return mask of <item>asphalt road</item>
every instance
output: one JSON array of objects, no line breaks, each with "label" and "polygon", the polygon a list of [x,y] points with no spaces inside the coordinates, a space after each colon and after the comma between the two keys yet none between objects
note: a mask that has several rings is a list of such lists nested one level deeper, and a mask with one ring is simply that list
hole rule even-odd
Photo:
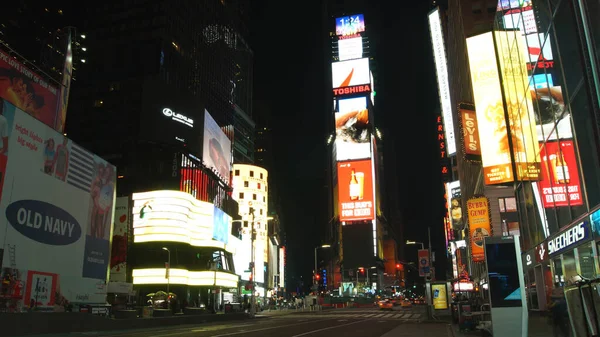
[{"label": "asphalt road", "polygon": [[[233,322],[206,324],[191,326],[178,326],[155,329],[133,330],[109,332],[95,332],[75,333],[59,336],[80,337],[89,336],[108,337],[123,337],[127,336],[136,337],[185,337],[189,336],[202,337],[226,337],[230,336],[251,337],[319,337],[323,336],[332,337],[401,337],[416,336],[439,337],[453,337],[452,331],[447,324],[437,323],[422,323],[394,316],[399,313],[404,314],[412,312],[385,312],[376,310],[352,309],[334,310],[316,313],[296,313],[285,315],[265,315],[259,318]],[[374,317],[383,313],[385,317]]]}]

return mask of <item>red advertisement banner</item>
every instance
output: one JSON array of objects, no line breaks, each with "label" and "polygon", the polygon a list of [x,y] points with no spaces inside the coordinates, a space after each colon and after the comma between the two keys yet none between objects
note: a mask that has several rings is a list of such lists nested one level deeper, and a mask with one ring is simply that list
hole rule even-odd
[{"label": "red advertisement banner", "polygon": [[15,59],[3,51],[0,51],[0,98],[9,102],[54,129],[56,128],[57,106],[58,91],[56,87],[48,84],[43,78]]},{"label": "red advertisement banner", "polygon": [[563,140],[558,142],[554,141],[547,142],[545,147],[541,146],[540,153],[542,160],[542,179],[538,184],[544,208],[567,206],[576,206],[583,205],[583,199],[581,192],[577,162],[575,155],[574,145],[572,140]]},{"label": "red advertisement banner", "polygon": [[338,162],[338,197],[340,216],[340,221],[370,220],[374,219],[373,181],[372,174],[371,160],[365,160]]}]

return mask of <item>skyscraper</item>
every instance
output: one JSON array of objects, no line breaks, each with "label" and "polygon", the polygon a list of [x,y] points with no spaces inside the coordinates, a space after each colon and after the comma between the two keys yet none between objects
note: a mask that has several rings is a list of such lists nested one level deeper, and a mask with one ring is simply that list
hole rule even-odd
[{"label": "skyscraper", "polygon": [[[121,178],[120,191],[130,193],[137,187],[150,185],[161,177],[169,177],[173,164],[173,151],[180,151],[202,161],[202,139],[204,115],[206,110],[233,142],[231,157],[236,162],[253,163],[254,124],[252,120],[252,52],[246,41],[248,13],[243,1],[223,1],[219,0],[170,2],[157,0],[140,3],[129,2],[111,6],[103,4],[90,4],[82,15],[86,20],[81,33],[86,36],[88,55],[86,68],[72,94],[71,118],[66,131],[80,142],[93,149],[118,165]],[[221,177],[220,180],[228,181],[230,177]]]}]

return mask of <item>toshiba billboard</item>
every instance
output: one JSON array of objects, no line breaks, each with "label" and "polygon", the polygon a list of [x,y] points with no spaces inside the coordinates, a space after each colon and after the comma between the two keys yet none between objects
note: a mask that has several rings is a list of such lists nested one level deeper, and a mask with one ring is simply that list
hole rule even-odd
[{"label": "toshiba billboard", "polygon": [[332,63],[332,83],[334,96],[348,95],[364,93],[367,93],[371,91],[370,84],[371,82],[370,77],[369,58],[357,59]]}]

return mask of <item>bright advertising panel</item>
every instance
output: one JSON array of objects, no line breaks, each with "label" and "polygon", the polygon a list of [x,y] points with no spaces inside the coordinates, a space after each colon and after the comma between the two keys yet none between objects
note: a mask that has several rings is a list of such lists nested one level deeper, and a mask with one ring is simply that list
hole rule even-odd
[{"label": "bright advertising panel", "polygon": [[[540,33],[538,34],[530,34],[525,36],[527,43],[527,47],[523,46],[524,48],[518,50],[523,50],[526,62],[533,63],[540,61],[552,61],[553,59],[552,49],[550,39],[545,39],[545,33]],[[541,42],[545,42],[542,47]]]},{"label": "bright advertising panel", "polygon": [[58,110],[58,88],[49,84],[40,76],[5,52],[0,49],[0,97],[20,109],[28,113],[52,128],[55,128],[60,117],[57,112]]},{"label": "bright advertising panel", "polygon": [[[201,247],[212,247],[224,249],[229,249],[226,244],[227,239],[223,239],[225,229],[229,236],[231,225],[230,217],[217,215],[215,220],[215,209],[214,204],[197,200],[191,195],[185,192],[166,190],[138,193],[133,194],[133,206],[132,213],[134,242],[178,242]],[[218,239],[214,239],[215,231],[218,232]],[[218,223],[219,228],[215,230],[215,222]]]},{"label": "bright advertising panel", "polygon": [[0,157],[0,172],[4,173],[0,185],[2,196],[0,203],[4,218],[0,223],[0,241],[4,242],[10,254],[3,254],[3,275],[12,275],[12,281],[25,295],[17,306],[29,305],[32,298],[40,308],[50,308],[67,300],[74,303],[106,303],[106,283],[109,270],[110,244],[115,196],[115,167],[79,146],[64,136],[13,105],[5,102],[1,107],[0,123],[5,140]]},{"label": "bright advertising panel", "polygon": [[456,145],[454,128],[453,124],[452,105],[450,95],[446,54],[444,40],[441,23],[439,8],[437,8],[428,15],[428,18],[436,71],[438,86],[438,90],[445,131],[448,157],[456,153]]},{"label": "bright advertising panel", "polygon": [[481,146],[479,138],[479,129],[474,106],[469,104],[461,103],[459,107],[463,139],[464,153],[468,159],[481,159]]},{"label": "bright advertising panel", "polygon": [[370,77],[369,58],[362,58],[360,59],[350,60],[332,63],[332,84],[334,89],[370,84]]},{"label": "bright advertising panel", "polygon": [[130,218],[129,215],[129,197],[117,197],[115,203],[114,222],[111,253],[110,266],[110,275],[109,280],[112,282],[126,282],[126,274],[127,248]]},{"label": "bright advertising panel", "polygon": [[537,33],[537,24],[535,16],[533,9],[522,10],[520,9],[515,9],[506,12],[503,17],[503,23],[505,29],[516,29],[522,31],[526,34]]},{"label": "bright advertising panel", "polygon": [[517,177],[518,180],[540,180],[540,162],[539,147],[536,140],[535,115],[528,83],[526,63],[519,51],[525,49],[524,41],[517,32],[508,32],[496,31],[495,35],[498,54],[501,59],[500,66],[505,100],[508,114],[512,145]]},{"label": "bright advertising panel", "polygon": [[474,262],[483,262],[485,258],[484,251],[484,238],[491,235],[491,228],[489,208],[489,200],[485,197],[475,197],[477,198],[472,198],[467,201],[467,208],[470,231],[471,251],[472,258]]},{"label": "bright advertising panel", "polygon": [[339,111],[335,113],[335,118],[336,136],[335,140],[336,154],[337,161],[371,158],[371,149],[369,129],[369,113],[367,107],[367,97],[356,97],[358,98],[344,99],[339,101]]},{"label": "bright advertising panel", "polygon": [[542,166],[542,179],[538,184],[543,206],[546,208],[583,205],[583,201],[574,145],[572,140],[561,140],[560,142],[556,141],[547,141],[545,147],[540,144],[541,148]]},{"label": "bright advertising panel", "polygon": [[231,142],[227,136],[211,116],[208,111],[205,110],[203,148],[203,154],[202,158],[205,165],[217,173],[226,184],[229,184],[230,173],[231,169]]},{"label": "bright advertising panel", "polygon": [[362,37],[358,36],[358,37],[346,39],[340,39],[338,42],[338,53],[339,61],[342,61],[354,59],[358,59],[363,57],[363,41]]},{"label": "bright advertising panel", "polygon": [[358,14],[354,15],[336,18],[336,35],[343,36],[354,35],[365,31],[365,27],[364,16],[363,14]]},{"label": "bright advertising panel", "polygon": [[214,208],[213,225],[213,233],[212,238],[217,241],[227,244],[231,230],[232,219],[229,215],[219,208],[215,206]]},{"label": "bright advertising panel", "polygon": [[366,160],[338,162],[338,198],[340,213],[340,221],[374,220],[374,202],[373,189],[372,166],[371,160]]},{"label": "bright advertising panel", "polygon": [[497,184],[513,181],[510,152],[506,127],[499,74],[496,61],[493,37],[491,32],[467,38],[467,45],[470,69],[480,138],[485,184]]},{"label": "bright advertising panel", "polygon": [[432,284],[431,286],[431,290],[433,294],[433,297],[432,295],[434,309],[439,310],[443,310],[448,309],[448,302],[447,289],[446,284]]}]

